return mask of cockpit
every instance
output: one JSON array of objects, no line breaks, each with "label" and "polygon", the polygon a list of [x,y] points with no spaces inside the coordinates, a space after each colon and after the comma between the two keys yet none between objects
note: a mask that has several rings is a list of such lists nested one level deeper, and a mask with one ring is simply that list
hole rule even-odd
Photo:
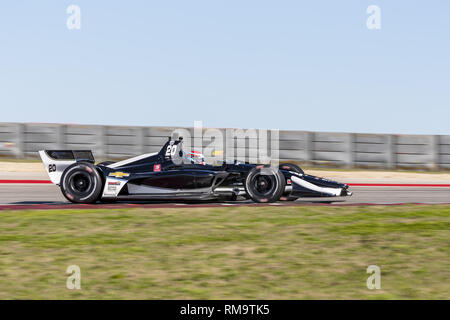
[{"label": "cockpit", "polygon": [[185,164],[189,164],[206,165],[205,158],[203,154],[200,151],[192,150],[186,153],[183,149],[182,139],[180,139],[175,141],[171,140],[168,144],[165,151],[165,156],[166,160],[173,160],[171,161],[178,165]]}]

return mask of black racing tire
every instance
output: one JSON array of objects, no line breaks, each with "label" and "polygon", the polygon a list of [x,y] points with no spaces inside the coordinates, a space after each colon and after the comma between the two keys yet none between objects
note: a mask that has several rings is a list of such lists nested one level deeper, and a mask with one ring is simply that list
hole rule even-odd
[{"label": "black racing tire", "polygon": [[284,170],[293,171],[299,173],[304,174],[304,171],[298,166],[294,164],[289,163],[279,164],[279,168]]},{"label": "black racing tire", "polygon": [[106,166],[116,163],[113,161],[104,161],[97,164],[98,165]]},{"label": "black racing tire", "polygon": [[[295,172],[299,173],[304,174],[304,171],[298,166],[294,164],[286,163],[284,164],[282,164],[278,167],[281,169]],[[280,201],[295,201],[300,197],[290,195],[291,192],[289,191],[285,192],[284,191],[281,197],[280,196]]]},{"label": "black racing tire", "polygon": [[279,200],[281,196],[285,189],[285,179],[279,170],[275,170],[269,166],[258,165],[249,172],[247,176],[244,184],[246,192],[251,199],[255,202],[260,203],[275,202]]},{"label": "black racing tire", "polygon": [[77,162],[66,168],[61,178],[60,187],[65,198],[71,202],[76,203],[93,203],[97,201],[101,195],[103,184],[102,177],[93,164],[86,162]]}]

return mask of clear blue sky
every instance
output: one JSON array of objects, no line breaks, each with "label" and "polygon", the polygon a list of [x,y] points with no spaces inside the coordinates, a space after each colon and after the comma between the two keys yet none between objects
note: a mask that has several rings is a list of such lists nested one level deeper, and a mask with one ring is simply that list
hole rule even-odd
[{"label": "clear blue sky", "polygon": [[[211,0],[133,1],[72,0],[24,1],[2,1],[0,8],[0,121],[85,123],[94,124],[192,126],[194,120],[202,120],[206,127],[272,128],[302,130],[395,133],[419,133],[450,134],[450,0],[413,1],[371,0],[322,1]],[[366,29],[366,8],[373,3],[381,8],[381,30]],[[81,7],[81,30],[68,30],[66,9],[71,3]]]}]

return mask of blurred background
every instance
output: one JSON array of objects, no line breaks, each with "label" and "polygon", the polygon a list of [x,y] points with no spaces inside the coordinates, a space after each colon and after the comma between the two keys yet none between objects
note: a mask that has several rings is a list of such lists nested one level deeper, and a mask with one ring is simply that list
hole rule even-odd
[{"label": "blurred background", "polygon": [[[127,3],[104,1],[71,0],[38,2],[18,1],[0,4],[0,71],[0,158],[35,158],[39,149],[92,149],[98,159],[119,159],[146,152],[156,152],[175,127],[190,128],[197,119],[210,128],[279,129],[279,159],[305,164],[352,167],[446,169],[450,164],[450,133],[447,121],[450,116],[450,93],[448,89],[450,70],[450,4],[446,1],[433,0],[425,3],[405,1],[345,1],[336,3],[328,1],[217,1],[134,1]],[[244,148],[251,149],[257,145],[247,140]]]},{"label": "blurred background", "polygon": [[[20,0],[0,3],[0,92],[0,122],[31,122],[147,126],[192,126],[194,120],[202,120],[206,127],[220,127],[343,132],[410,134],[450,134],[447,120],[450,116],[450,93],[448,89],[450,70],[450,2],[441,0],[419,1],[306,1],[286,0],[275,2],[266,0],[230,1],[145,1],[113,2],[104,0],[36,1]],[[374,13],[366,13],[371,4],[379,8],[379,29],[369,29],[367,25]],[[73,24],[75,11],[66,12],[72,5],[79,9],[79,28],[68,29],[68,22]]]}]

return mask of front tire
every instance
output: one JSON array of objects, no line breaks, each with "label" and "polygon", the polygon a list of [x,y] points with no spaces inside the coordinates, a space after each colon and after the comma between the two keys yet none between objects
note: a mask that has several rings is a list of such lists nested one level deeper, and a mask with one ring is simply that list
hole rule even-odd
[{"label": "front tire", "polygon": [[[304,171],[298,166],[294,164],[287,163],[279,165],[280,169],[291,171],[299,173],[304,174]],[[300,197],[296,196],[292,196],[290,191],[286,192],[283,192],[282,197],[281,195],[280,201],[294,201],[298,199]]]},{"label": "front tire", "polygon": [[269,166],[264,166],[260,165],[252,169],[248,174],[245,181],[245,188],[246,192],[251,199],[255,202],[261,203],[274,202],[278,201],[285,189],[285,179],[279,170],[275,170]]},{"label": "front tire", "polygon": [[71,165],[65,170],[61,178],[60,188],[65,198],[71,202],[76,203],[95,203],[99,198],[103,188],[102,178],[94,165],[87,162],[79,162]]}]

